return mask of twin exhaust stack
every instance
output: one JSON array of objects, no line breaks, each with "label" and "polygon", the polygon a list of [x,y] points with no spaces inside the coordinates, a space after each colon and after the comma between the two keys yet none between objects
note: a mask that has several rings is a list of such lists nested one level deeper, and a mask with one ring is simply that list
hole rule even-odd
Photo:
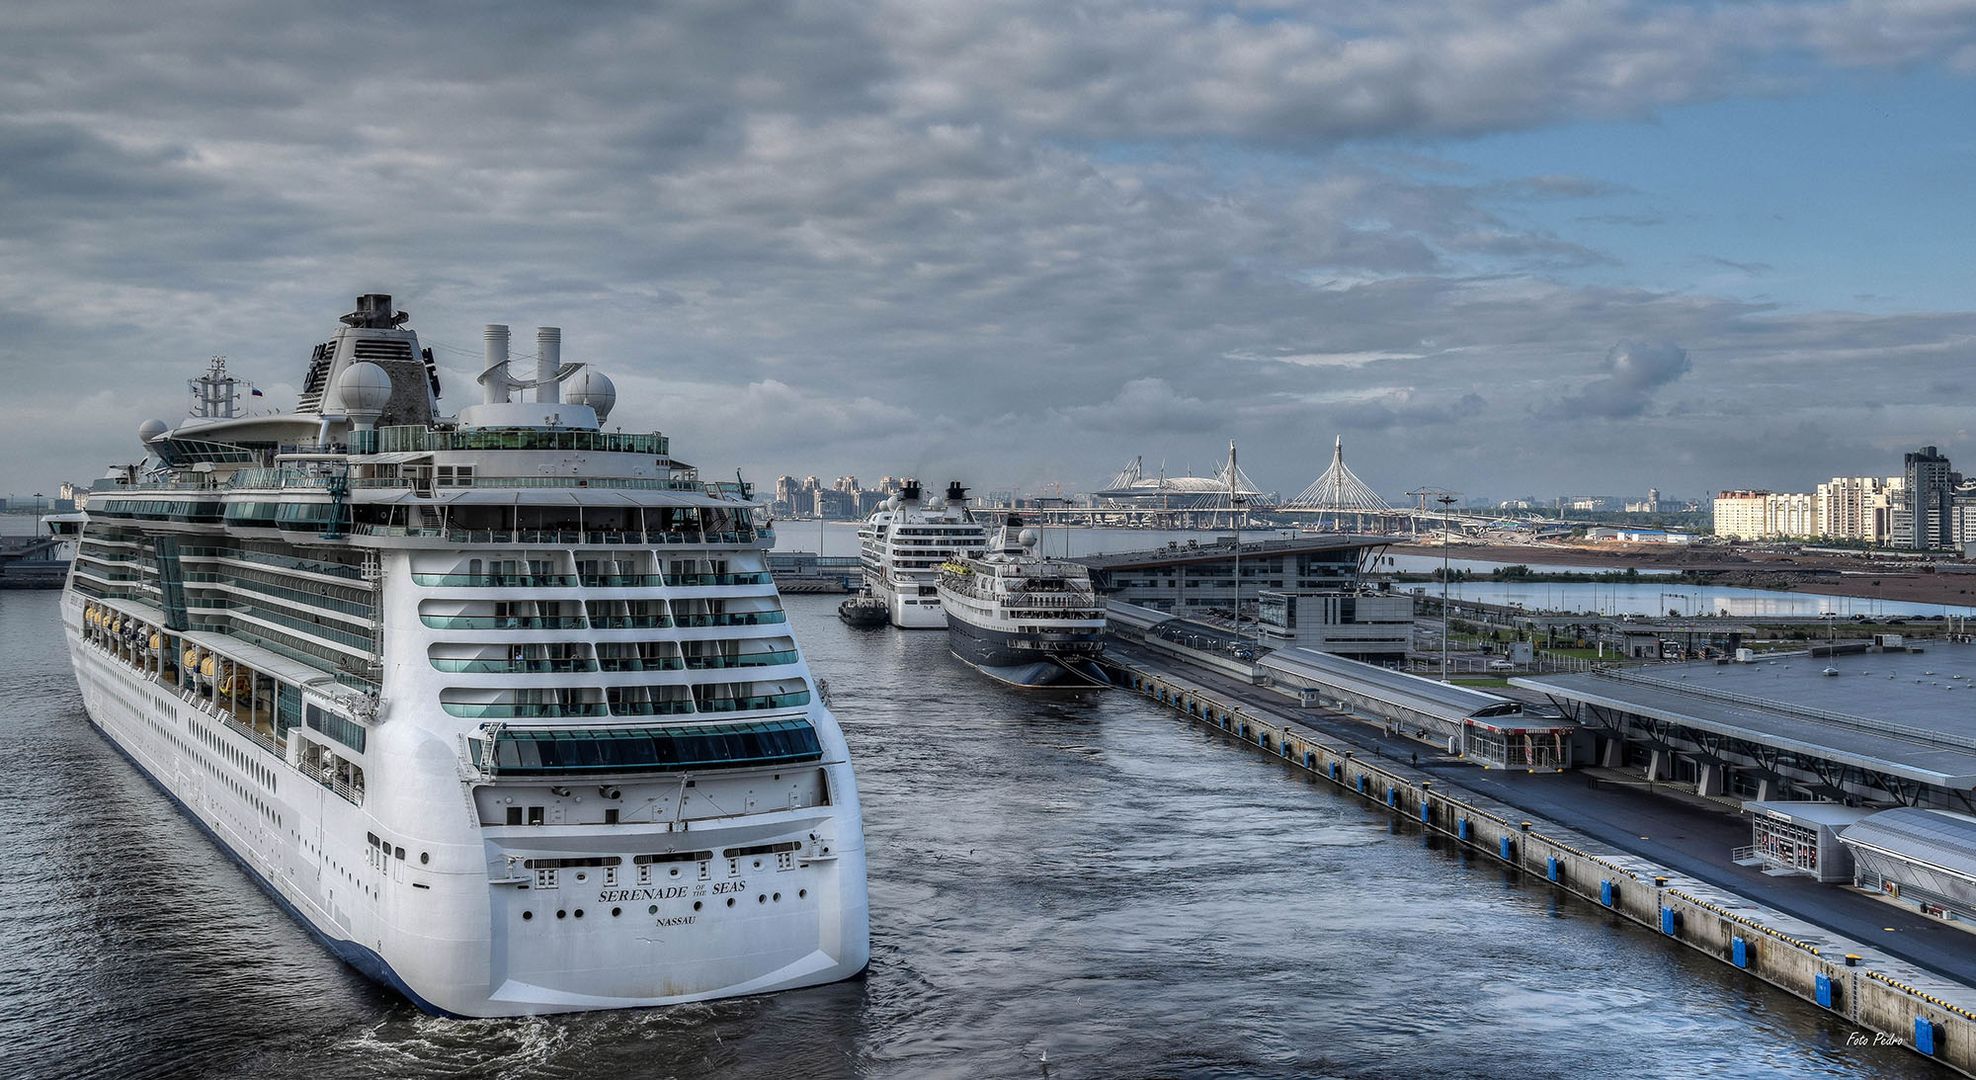
[{"label": "twin exhaust stack", "polygon": [[485,362],[478,380],[483,388],[483,404],[505,404],[510,402],[513,390],[534,388],[537,403],[560,403],[560,383],[578,370],[581,364],[561,365],[561,330],[557,327],[537,327],[537,373],[533,380],[516,380],[509,371],[509,327],[505,324],[486,324],[483,330]]}]

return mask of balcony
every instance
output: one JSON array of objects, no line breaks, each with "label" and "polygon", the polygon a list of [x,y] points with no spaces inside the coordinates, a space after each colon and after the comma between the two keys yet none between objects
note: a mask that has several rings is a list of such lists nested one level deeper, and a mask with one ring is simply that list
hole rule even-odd
[{"label": "balcony", "polygon": [[583,629],[587,624],[582,616],[510,616],[442,615],[420,614],[420,620],[426,627],[445,630],[525,630],[548,629]]},{"label": "balcony", "polygon": [[515,574],[444,574],[412,573],[415,584],[431,587],[473,587],[528,588],[574,587],[577,583],[576,576],[555,574],[539,575]]},{"label": "balcony", "polygon": [[671,627],[672,623],[665,615],[602,615],[592,616],[590,625],[596,629],[650,629]]},{"label": "balcony", "polygon": [[731,655],[685,656],[685,668],[699,670],[774,666],[799,662],[799,653],[794,650]]},{"label": "balcony", "polygon": [[764,585],[772,583],[772,577],[767,571],[718,574],[681,574],[671,575],[669,579],[671,584],[678,587],[706,586]]},{"label": "balcony", "polygon": [[451,715],[464,718],[485,719],[599,717],[610,715],[604,703],[467,703],[442,701],[442,708]]},{"label": "balcony", "polygon": [[553,673],[591,672],[599,670],[599,662],[588,659],[548,659],[498,660],[442,658],[432,658],[431,663],[435,670],[453,673],[528,673],[532,674]]},{"label": "balcony", "polygon": [[674,615],[676,624],[681,627],[714,627],[766,625],[786,623],[786,612],[778,611],[712,613],[683,613]]},{"label": "balcony", "polygon": [[700,711],[710,713],[759,710],[803,706],[809,703],[810,695],[807,690],[769,695],[754,695],[735,697],[708,698],[699,702]]}]

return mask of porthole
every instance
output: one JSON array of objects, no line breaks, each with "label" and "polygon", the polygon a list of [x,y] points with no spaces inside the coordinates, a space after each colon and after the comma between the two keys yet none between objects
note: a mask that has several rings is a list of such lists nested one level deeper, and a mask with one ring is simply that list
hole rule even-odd
[{"label": "porthole", "polygon": [[615,918],[621,916],[621,908],[613,907],[610,914]]},{"label": "porthole", "polygon": [[579,908],[574,910],[574,916],[579,919],[583,917],[584,913],[583,909]]},{"label": "porthole", "polygon": [[658,905],[654,904],[649,906],[648,907],[648,914],[652,914],[655,915],[658,909]]},{"label": "porthole", "polygon": [[753,861],[752,865],[753,869],[760,870],[762,866],[762,862],[758,859]]},{"label": "porthole", "polygon": [[781,898],[780,892],[775,892],[772,897],[773,901],[779,902]]},{"label": "porthole", "polygon": [[693,910],[698,911],[702,910],[703,902],[699,901],[695,901],[693,905]]},{"label": "porthole", "polygon": [[807,897],[807,889],[800,889],[798,895],[799,899],[803,899]]},{"label": "porthole", "polygon": [[758,904],[764,904],[767,902],[767,898],[766,894],[758,894],[757,898],[758,900]]},{"label": "porthole", "polygon": [[419,858],[420,863],[423,865],[429,864],[430,857],[428,852],[421,852]]},{"label": "porthole", "polygon": [[676,877],[679,875],[680,871],[678,867],[672,867],[669,872],[670,876]]},{"label": "porthole", "polygon": [[729,897],[726,901],[726,906],[730,908],[734,906],[736,900],[732,897]]},{"label": "porthole", "polygon": [[587,876],[584,872],[579,872],[574,875],[576,880],[580,882],[587,880]]},{"label": "porthole", "polygon": [[524,921],[528,921],[532,920],[532,911],[524,911],[521,916]]}]

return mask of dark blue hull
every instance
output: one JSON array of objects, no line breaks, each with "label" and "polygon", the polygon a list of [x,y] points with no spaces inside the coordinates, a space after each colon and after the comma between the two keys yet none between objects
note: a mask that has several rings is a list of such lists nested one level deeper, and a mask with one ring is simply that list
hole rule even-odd
[{"label": "dark blue hull", "polygon": [[958,658],[999,681],[1023,688],[1069,690],[1108,687],[1109,682],[1095,658],[1103,652],[1102,630],[1097,629],[1052,633],[1019,633],[982,628],[948,614],[950,650]]}]

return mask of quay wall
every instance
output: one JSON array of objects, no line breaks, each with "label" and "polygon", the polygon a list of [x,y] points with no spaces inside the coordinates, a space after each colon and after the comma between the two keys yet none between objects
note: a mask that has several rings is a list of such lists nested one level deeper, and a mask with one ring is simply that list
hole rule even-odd
[{"label": "quay wall", "polygon": [[1104,659],[1118,683],[1260,752],[1281,760],[1443,836],[1760,979],[1969,1076],[1976,1077],[1976,990],[1926,971],[1820,927],[1770,909],[1713,884],[1685,877],[1648,860],[1625,853],[1597,852],[1598,843],[1560,824],[1542,821],[1386,758],[1368,759],[1316,731],[1170,672],[1150,670],[1111,654]]}]

